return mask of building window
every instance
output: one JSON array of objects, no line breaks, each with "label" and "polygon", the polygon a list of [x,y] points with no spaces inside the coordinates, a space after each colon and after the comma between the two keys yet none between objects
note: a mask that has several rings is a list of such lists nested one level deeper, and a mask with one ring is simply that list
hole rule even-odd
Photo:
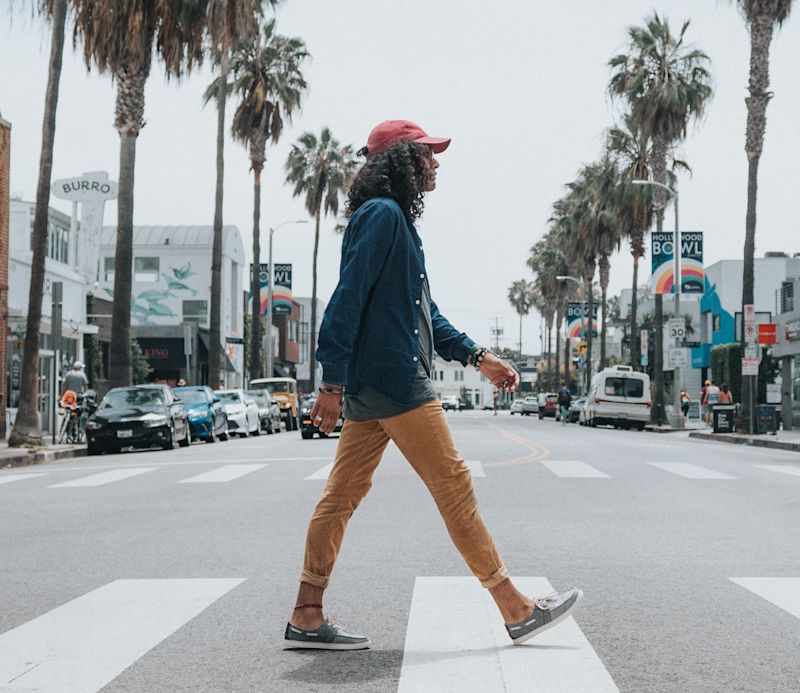
[{"label": "building window", "polygon": [[783,282],[781,290],[781,313],[793,312],[794,308],[793,294],[794,294],[794,282]]},{"label": "building window", "polygon": [[204,326],[208,324],[208,302],[204,300],[184,300],[182,304],[183,318],[184,322],[193,322]]},{"label": "building window", "polygon": [[444,372],[445,371],[441,370],[439,372],[439,379],[440,381],[444,381]]},{"label": "building window", "polygon": [[159,278],[159,257],[138,257],[134,259],[134,273],[133,282],[156,282]]},{"label": "building window", "polygon": [[288,320],[288,341],[297,342],[298,340],[298,321],[292,320]]},{"label": "building window", "polygon": [[464,371],[460,371],[456,370],[458,371],[454,371],[454,377],[455,381],[463,382],[464,378]]},{"label": "building window", "polygon": [[[52,259],[65,264],[69,264],[69,229],[48,220],[48,237],[46,249],[46,256]],[[33,250],[33,239],[34,221],[32,218],[30,223],[31,231],[31,250]]]},{"label": "building window", "polygon": [[300,355],[299,353],[300,363],[306,363],[309,358],[309,347],[310,331],[308,322],[300,322]]},{"label": "building window", "polygon": [[115,257],[111,256],[112,257],[104,257],[104,279],[106,282],[113,283],[115,274]]}]

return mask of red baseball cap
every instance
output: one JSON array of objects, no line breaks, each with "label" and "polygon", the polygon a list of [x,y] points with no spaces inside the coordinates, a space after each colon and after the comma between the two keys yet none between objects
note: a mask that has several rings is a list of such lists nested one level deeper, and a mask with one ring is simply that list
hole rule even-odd
[{"label": "red baseball cap", "polygon": [[387,120],[374,127],[369,135],[366,147],[368,156],[379,153],[399,141],[411,141],[417,143],[429,145],[434,153],[442,153],[449,145],[452,139],[441,137],[430,137],[418,124],[405,120]]}]

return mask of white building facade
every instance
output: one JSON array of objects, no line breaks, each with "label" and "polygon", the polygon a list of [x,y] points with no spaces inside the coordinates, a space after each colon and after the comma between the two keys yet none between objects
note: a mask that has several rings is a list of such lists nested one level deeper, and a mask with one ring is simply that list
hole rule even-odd
[{"label": "white building facade", "polygon": [[469,403],[476,408],[482,407],[484,403],[492,401],[494,388],[491,382],[483,375],[471,366],[465,367],[457,361],[446,361],[437,356],[433,359],[431,378],[438,397],[441,399],[445,396],[455,396],[461,398],[465,403]]}]

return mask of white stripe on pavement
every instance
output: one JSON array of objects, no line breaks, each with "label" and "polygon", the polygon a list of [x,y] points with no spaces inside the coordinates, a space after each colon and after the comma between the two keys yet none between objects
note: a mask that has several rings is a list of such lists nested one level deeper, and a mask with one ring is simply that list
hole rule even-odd
[{"label": "white stripe on pavement", "polygon": [[236,465],[228,465],[193,476],[179,481],[178,483],[221,483],[228,482],[246,475],[268,466],[267,464],[240,464]]},{"label": "white stripe on pavement", "polygon": [[732,581],[784,610],[795,617],[800,618],[800,577],[751,577],[749,578],[728,578]]},{"label": "white stripe on pavement", "polygon": [[688,479],[737,479],[732,476],[696,465],[688,463],[678,462],[647,462],[652,466]]},{"label": "white stripe on pavement", "polygon": [[327,480],[334,463],[332,462],[316,472],[306,477],[305,480]]},{"label": "white stripe on pavement", "polygon": [[19,474],[11,474],[0,476],[0,484],[5,484],[46,475],[46,473],[21,473]]},{"label": "white stripe on pavement", "polygon": [[568,478],[609,478],[609,476],[588,464],[581,461],[556,460],[544,459],[541,463],[559,477]]},{"label": "white stripe on pavement", "polygon": [[0,636],[0,689],[4,691],[57,691],[61,693],[86,693],[98,691],[150,650],[244,580],[238,579],[141,579],[137,580],[118,580],[92,591]]},{"label": "white stripe on pavement", "polygon": [[[485,693],[492,690],[513,693],[551,692],[555,693],[614,692],[618,690],[612,678],[572,617],[526,644],[516,647],[511,644],[498,611],[487,591],[472,577],[416,577],[398,689],[398,693],[422,693],[457,690],[461,693]],[[514,578],[515,585],[532,596],[550,593],[553,589],[544,577]]]},{"label": "white stripe on pavement", "polygon": [[481,478],[486,476],[482,464],[480,460],[465,460],[465,463],[470,470],[473,478]]},{"label": "white stripe on pavement", "polygon": [[99,486],[118,481],[149,472],[154,471],[158,467],[149,467],[145,468],[128,468],[115,470],[104,472],[49,486],[49,488],[78,487]]},{"label": "white stripe on pavement", "polygon": [[796,466],[789,466],[767,465],[754,465],[757,467],[771,471],[791,475],[800,476],[800,467]]}]

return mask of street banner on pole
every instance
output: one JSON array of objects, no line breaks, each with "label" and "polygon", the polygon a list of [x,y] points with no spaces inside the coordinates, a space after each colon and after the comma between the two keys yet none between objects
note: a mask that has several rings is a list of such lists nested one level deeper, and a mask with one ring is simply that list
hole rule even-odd
[{"label": "street banner on pole", "polygon": [[[685,294],[695,293],[704,294],[703,237],[703,232],[687,231],[681,233],[681,271],[682,279],[681,292]],[[674,293],[674,232],[653,232],[651,236],[652,284],[654,292],[664,294]]]},{"label": "street banner on pole", "polygon": [[[583,302],[568,302],[566,319],[567,327],[567,337],[570,339],[578,339],[585,338],[589,324],[589,306]],[[596,337],[598,333],[596,328],[599,304],[593,301],[592,308],[592,336]],[[583,334],[582,331],[582,322],[583,324]]]},{"label": "street banner on pole", "polygon": [[[275,315],[287,315],[291,313],[292,307],[292,264],[274,264],[273,310]],[[268,263],[262,263],[260,266],[259,277],[261,306],[260,315],[267,316],[268,290]]]},{"label": "street banner on pole", "polygon": [[640,330],[640,361],[642,366],[647,366],[649,362],[649,334],[647,330]]}]

